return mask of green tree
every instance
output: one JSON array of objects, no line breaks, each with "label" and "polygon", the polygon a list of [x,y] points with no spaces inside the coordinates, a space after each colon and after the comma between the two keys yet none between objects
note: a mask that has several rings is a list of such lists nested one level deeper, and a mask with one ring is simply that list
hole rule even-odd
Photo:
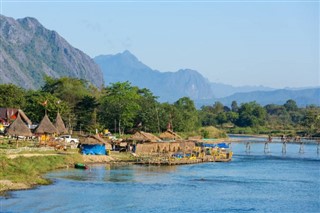
[{"label": "green tree", "polygon": [[310,105],[312,106],[308,106],[305,110],[305,112],[304,116],[302,120],[302,126],[303,124],[305,128],[307,133],[309,134],[313,134],[319,132],[320,132],[320,107],[314,106],[316,105]]},{"label": "green tree", "polygon": [[232,101],[231,106],[231,111],[234,112],[238,112],[239,108],[237,102],[236,101]]},{"label": "green tree", "polygon": [[160,120],[158,111],[160,108],[160,106],[156,99],[157,99],[157,97],[153,95],[151,91],[148,89],[144,88],[138,90],[138,93],[140,97],[138,103],[140,107],[139,111],[135,119],[135,123],[140,128],[146,131],[151,132],[159,132],[160,126]]},{"label": "green tree", "polygon": [[85,96],[82,100],[78,102],[75,108],[75,113],[77,116],[77,120],[76,129],[83,131],[94,133],[96,128],[97,129],[101,129],[100,128],[97,122],[97,108],[99,104],[95,97],[89,96]]},{"label": "green tree", "polygon": [[24,97],[26,93],[26,91],[20,87],[17,86],[12,84],[3,84],[1,85],[0,86],[0,107],[9,108],[23,108],[25,104],[25,99]]},{"label": "green tree", "polygon": [[297,111],[298,109],[298,107],[295,101],[291,99],[289,100],[283,105],[286,109],[288,111]]},{"label": "green tree", "polygon": [[176,119],[176,127],[177,131],[185,131],[185,132],[194,130],[199,127],[198,122],[198,114],[193,101],[189,98],[188,97],[185,97],[181,98],[177,101],[174,104],[177,110],[177,114],[174,114],[174,118]]},{"label": "green tree", "polygon": [[88,82],[84,80],[73,78],[67,77],[63,77],[59,79],[55,79],[50,77],[45,77],[45,84],[42,88],[42,91],[45,92],[55,95],[55,96],[69,104],[70,108],[74,109],[78,102],[82,100],[85,96],[94,96],[94,94],[92,94],[92,88]]},{"label": "green tree", "polygon": [[[53,95],[52,94],[39,91],[29,91],[25,98],[26,103],[25,106],[24,111],[29,118],[30,118],[33,123],[39,123],[42,119],[45,114],[45,111],[47,111],[48,116],[52,122],[56,117],[58,110],[65,121],[69,117],[70,111],[68,104],[62,101],[58,98]],[[45,107],[44,103],[46,103]]]},{"label": "green tree", "polygon": [[141,96],[138,93],[138,87],[134,87],[128,82],[121,82],[123,83],[117,82],[119,83],[114,83],[110,86],[106,87],[102,95],[101,100],[101,104],[99,110],[100,118],[100,122],[106,127],[110,129],[117,129],[123,132],[134,127],[134,122],[137,115],[140,109],[139,101]]},{"label": "green tree", "polygon": [[199,116],[200,122],[202,126],[213,126],[217,125],[216,115],[213,111],[213,107],[211,106],[202,106],[200,111],[199,112]]},{"label": "green tree", "polygon": [[238,126],[243,127],[254,127],[263,126],[265,123],[266,115],[266,111],[265,109],[255,102],[252,102],[248,103],[243,103],[239,109],[239,117],[236,123]]}]

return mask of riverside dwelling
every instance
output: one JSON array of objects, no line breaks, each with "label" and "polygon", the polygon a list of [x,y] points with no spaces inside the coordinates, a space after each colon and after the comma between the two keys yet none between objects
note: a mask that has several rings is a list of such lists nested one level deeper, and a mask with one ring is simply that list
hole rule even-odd
[{"label": "riverside dwelling", "polygon": [[9,126],[13,121],[17,119],[18,115],[19,113],[21,118],[26,124],[30,125],[28,126],[32,125],[32,123],[31,121],[25,114],[21,109],[11,108],[0,108],[0,124],[4,125],[5,126]]},{"label": "riverside dwelling", "polygon": [[18,148],[18,136],[26,137],[30,137],[32,136],[32,132],[31,131],[21,118],[20,113],[18,113],[17,117],[13,122],[6,130],[6,134],[11,136],[16,137],[16,145]]},{"label": "riverside dwelling", "polygon": [[59,132],[55,126],[52,123],[46,113],[45,115],[38,126],[37,127],[34,132],[39,138],[40,145],[46,145],[48,141],[52,140],[53,139],[55,134],[59,134]]},{"label": "riverside dwelling", "polygon": [[58,111],[54,125],[59,133],[60,134],[64,134],[68,133],[68,132],[62,119],[59,112]]},{"label": "riverside dwelling", "polygon": [[171,141],[180,140],[183,138],[176,133],[169,129],[165,131],[166,132],[161,133],[159,137],[164,141]]},{"label": "riverside dwelling", "polygon": [[79,144],[80,152],[85,155],[106,155],[106,148],[111,148],[111,145],[109,144],[103,139],[98,135],[87,135],[89,136],[80,137],[80,142]]}]

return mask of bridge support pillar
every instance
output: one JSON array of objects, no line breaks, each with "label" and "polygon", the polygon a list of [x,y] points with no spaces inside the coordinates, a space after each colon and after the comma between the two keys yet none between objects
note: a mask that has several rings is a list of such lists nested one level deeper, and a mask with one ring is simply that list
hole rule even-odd
[{"label": "bridge support pillar", "polygon": [[320,142],[318,142],[317,147],[317,154],[320,154]]},{"label": "bridge support pillar", "polygon": [[299,153],[304,153],[304,143],[300,143]]},{"label": "bridge support pillar", "polygon": [[246,145],[246,153],[250,153],[251,146],[250,142],[247,142]]},{"label": "bridge support pillar", "polygon": [[267,141],[264,146],[264,153],[269,153],[270,151],[269,147],[269,143]]},{"label": "bridge support pillar", "polygon": [[286,153],[286,142],[283,142],[282,149],[282,153]]}]

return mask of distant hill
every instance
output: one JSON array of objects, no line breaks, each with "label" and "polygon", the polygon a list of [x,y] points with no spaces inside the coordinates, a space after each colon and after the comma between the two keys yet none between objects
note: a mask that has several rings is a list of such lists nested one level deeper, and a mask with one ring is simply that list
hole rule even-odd
[{"label": "distant hill", "polygon": [[92,59],[81,51],[73,47],[55,31],[48,30],[44,27],[35,19],[29,17],[18,20],[0,15],[0,45],[1,49],[0,54],[0,83],[12,83],[28,89],[38,89],[43,83],[43,79],[44,75],[58,78],[64,76],[74,77],[87,80],[95,85],[100,87],[103,83],[102,72]]},{"label": "distant hill", "polygon": [[118,82],[130,81],[133,85],[150,89],[156,96],[159,96],[159,101],[165,101],[172,102],[177,100],[182,97],[186,96],[192,99],[207,99],[213,97],[213,95],[209,81],[196,71],[188,69],[183,69],[176,72],[161,72],[152,69],[138,60],[133,54],[128,51],[123,51],[125,52],[114,55],[102,55],[94,58],[95,62],[99,65],[103,73],[106,84]]},{"label": "distant hill", "polygon": [[263,106],[269,104],[274,104],[283,105],[287,100],[291,99],[295,100],[298,106],[303,107],[313,104],[320,106],[320,88],[312,88],[310,89],[304,89],[300,90],[296,89],[292,90],[284,89],[269,91],[256,91],[244,93],[236,93],[230,96],[222,98],[206,100],[196,100],[197,107],[201,107],[203,105],[212,105],[215,101],[219,101],[225,105],[229,107],[234,99],[238,104],[255,101]]},{"label": "distant hill", "polygon": [[259,86],[250,86],[236,87],[229,85],[217,83],[211,83],[199,73],[197,71],[186,69],[175,72],[162,72],[152,69],[137,59],[133,54],[128,51],[114,55],[102,55],[94,58],[95,62],[99,65],[103,73],[106,84],[117,82],[129,81],[134,85],[150,89],[154,94],[160,97],[159,101],[163,102],[166,101],[173,102],[184,96],[191,97],[199,108],[203,105],[212,105],[215,101],[219,101],[226,105],[230,105],[234,99],[240,104],[246,102],[256,101],[258,104],[264,105],[272,103],[277,104],[284,104],[287,100],[292,99],[296,101],[299,106],[304,106],[312,104],[320,105],[319,88],[307,89],[292,88],[279,90],[267,87]]},{"label": "distant hill", "polygon": [[261,86],[241,86],[237,87],[225,84],[219,83],[211,83],[211,88],[214,94],[215,98],[219,98],[226,97],[232,95],[236,93],[243,93],[257,91],[272,91],[277,89]]}]

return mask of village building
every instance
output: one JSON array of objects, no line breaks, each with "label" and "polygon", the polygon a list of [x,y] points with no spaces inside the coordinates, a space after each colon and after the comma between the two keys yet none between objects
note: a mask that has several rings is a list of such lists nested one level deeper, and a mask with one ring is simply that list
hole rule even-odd
[{"label": "village building", "polygon": [[82,154],[87,155],[106,155],[106,149],[110,149],[111,147],[111,145],[109,144],[103,139],[98,135],[88,135],[90,136],[81,137],[79,146]]},{"label": "village building", "polygon": [[180,140],[183,138],[176,133],[169,129],[165,131],[166,132],[161,133],[159,137],[164,141],[171,141]]},{"label": "village building", "polygon": [[25,114],[21,109],[11,108],[0,108],[0,123],[5,126],[9,126],[13,121],[17,119],[19,113],[23,122],[24,122],[28,125],[32,125],[32,123],[31,121]]},{"label": "village building", "polygon": [[64,134],[68,133],[68,132],[63,121],[59,112],[58,111],[54,125],[55,127],[59,133],[60,134]]},{"label": "village building", "polygon": [[40,144],[44,144],[45,145],[47,141],[52,140],[50,139],[54,138],[54,134],[59,134],[59,132],[56,128],[52,123],[47,115],[45,113],[45,115],[38,126],[37,127],[34,132],[38,137],[39,135],[40,140]]}]

